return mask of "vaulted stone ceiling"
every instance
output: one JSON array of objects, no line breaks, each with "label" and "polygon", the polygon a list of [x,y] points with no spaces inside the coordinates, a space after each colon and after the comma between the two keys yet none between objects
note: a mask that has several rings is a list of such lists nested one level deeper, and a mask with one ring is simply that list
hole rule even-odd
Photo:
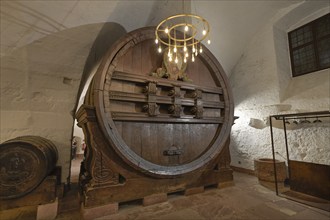
[{"label": "vaulted stone ceiling", "polygon": [[[55,55],[48,54],[51,59],[43,60],[47,63],[58,61],[59,57],[53,49],[62,51],[69,45],[76,44],[77,51],[67,52],[61,56],[67,56],[61,65],[74,65],[77,70],[84,68],[84,60],[88,53],[93,41],[101,30],[105,22],[110,22],[121,28],[126,32],[145,26],[155,25],[167,16],[185,11],[198,14],[206,18],[210,22],[212,44],[208,46],[219,60],[229,75],[233,67],[241,55],[246,44],[262,25],[266,23],[279,9],[284,8],[303,1],[244,1],[185,1],[183,9],[183,1],[127,1],[123,0],[101,1],[86,1],[72,0],[70,1],[1,1],[1,56],[7,56],[31,44],[37,47],[47,50]],[[70,57],[76,57],[74,62]]]}]

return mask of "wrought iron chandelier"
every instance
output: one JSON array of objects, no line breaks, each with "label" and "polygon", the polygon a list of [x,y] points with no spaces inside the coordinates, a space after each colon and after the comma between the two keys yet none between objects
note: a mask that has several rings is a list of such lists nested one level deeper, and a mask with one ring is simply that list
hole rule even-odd
[{"label": "wrought iron chandelier", "polygon": [[203,17],[196,15],[195,14],[183,14],[178,14],[167,18],[160,22],[156,28],[155,33],[155,42],[158,46],[158,52],[161,53],[165,50],[168,55],[168,61],[178,63],[180,58],[183,57],[183,61],[185,64],[189,58],[194,63],[195,58],[198,54],[203,52],[203,47],[201,43],[203,40],[207,39],[207,43],[210,44],[209,34],[210,30],[209,24]]}]

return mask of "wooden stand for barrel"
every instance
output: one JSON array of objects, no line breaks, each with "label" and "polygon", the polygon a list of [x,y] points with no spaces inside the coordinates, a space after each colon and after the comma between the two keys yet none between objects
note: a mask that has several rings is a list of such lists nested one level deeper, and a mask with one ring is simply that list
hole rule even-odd
[{"label": "wooden stand for barrel", "polygon": [[55,167],[58,156],[56,147],[52,142],[47,139],[37,136],[23,136],[12,139],[0,144],[0,203],[1,209],[6,209],[29,205],[35,205],[43,203],[52,202],[56,196],[56,185],[57,183],[56,176],[47,176],[53,171]]},{"label": "wooden stand for barrel", "polygon": [[84,208],[89,208],[109,204],[113,204],[118,207],[118,203],[143,198],[146,205],[151,200],[164,200],[159,198],[169,193],[180,191],[184,191],[188,194],[199,191],[205,186],[223,184],[233,180],[230,167],[229,142],[229,136],[233,120],[233,106],[231,92],[223,69],[211,53],[205,48],[202,54],[198,55],[195,62],[188,64],[186,72],[191,81],[185,82],[171,79],[157,78],[153,72],[162,65],[163,56],[157,54],[154,42],[154,28],[144,28],[132,32],[117,42],[108,53],[101,64],[90,86],[84,103],[76,114],[78,124],[83,129],[87,146],[80,178]]}]

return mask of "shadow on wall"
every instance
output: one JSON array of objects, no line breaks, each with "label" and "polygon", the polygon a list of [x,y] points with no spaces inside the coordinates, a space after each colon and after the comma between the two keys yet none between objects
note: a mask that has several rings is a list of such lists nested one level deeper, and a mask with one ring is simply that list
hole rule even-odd
[{"label": "shadow on wall", "polygon": [[[31,134],[40,135],[31,130],[29,125],[33,124],[33,114],[30,112],[37,112],[70,113],[76,104],[75,102],[80,93],[82,86],[87,78],[90,70],[101,58],[112,44],[121,36],[125,34],[125,30],[121,25],[114,23],[98,23],[96,24],[88,24],[58,32],[39,39],[25,46],[18,48],[7,55],[1,58],[1,91],[2,111],[29,111],[30,113],[24,116],[24,120],[17,120],[17,123],[1,124],[3,129],[9,126],[13,129],[26,127],[27,128],[24,134],[19,135]],[[13,133],[9,139],[18,136]]]},{"label": "shadow on wall", "polygon": [[49,139],[57,146],[61,146],[59,149],[59,159],[57,165],[62,166],[62,181],[68,176],[70,154],[73,122],[72,111],[75,107],[79,96],[79,92],[93,65],[98,62],[109,48],[121,35],[125,34],[125,30],[121,25],[114,23],[97,23],[93,24],[84,25],[58,32],[36,40],[29,44],[14,50],[12,52],[1,57],[1,92],[1,136],[0,141],[4,141],[18,136],[29,135],[36,135]]},{"label": "shadow on wall", "polygon": [[79,101],[80,96],[81,96],[85,86],[89,85],[85,85],[92,74],[94,74],[93,70],[99,65],[102,59],[106,53],[111,47],[120,37],[124,36],[128,32],[121,25],[113,22],[108,22],[103,25],[96,38],[91,48],[88,56],[86,60],[81,80],[78,92],[77,101],[75,106],[75,110],[77,109]]}]

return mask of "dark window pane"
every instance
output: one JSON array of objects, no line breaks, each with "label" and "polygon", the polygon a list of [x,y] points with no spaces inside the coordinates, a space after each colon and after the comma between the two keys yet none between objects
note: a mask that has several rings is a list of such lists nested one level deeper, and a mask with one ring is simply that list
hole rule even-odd
[{"label": "dark window pane", "polygon": [[305,27],[298,29],[297,32],[292,32],[294,33],[296,33],[291,36],[291,41],[293,49],[294,48],[303,45],[303,44],[311,42],[313,40],[311,28],[310,26],[305,26]]},{"label": "dark window pane", "polygon": [[330,38],[326,38],[318,42],[318,50],[320,65],[321,68],[325,68],[330,67]]},{"label": "dark window pane", "polygon": [[319,19],[316,23],[316,37],[318,38],[323,37],[330,34],[330,14],[327,14],[327,15]]},{"label": "dark window pane", "polygon": [[293,77],[305,74],[311,72],[327,68],[330,68],[330,14],[326,15],[292,31],[288,35],[290,42],[291,66],[292,64]]},{"label": "dark window pane", "polygon": [[297,49],[293,51],[293,63],[295,67],[295,73],[297,74],[301,74],[309,72],[314,70],[315,69],[316,69],[314,52],[313,51],[313,45],[308,45],[308,46]]}]

